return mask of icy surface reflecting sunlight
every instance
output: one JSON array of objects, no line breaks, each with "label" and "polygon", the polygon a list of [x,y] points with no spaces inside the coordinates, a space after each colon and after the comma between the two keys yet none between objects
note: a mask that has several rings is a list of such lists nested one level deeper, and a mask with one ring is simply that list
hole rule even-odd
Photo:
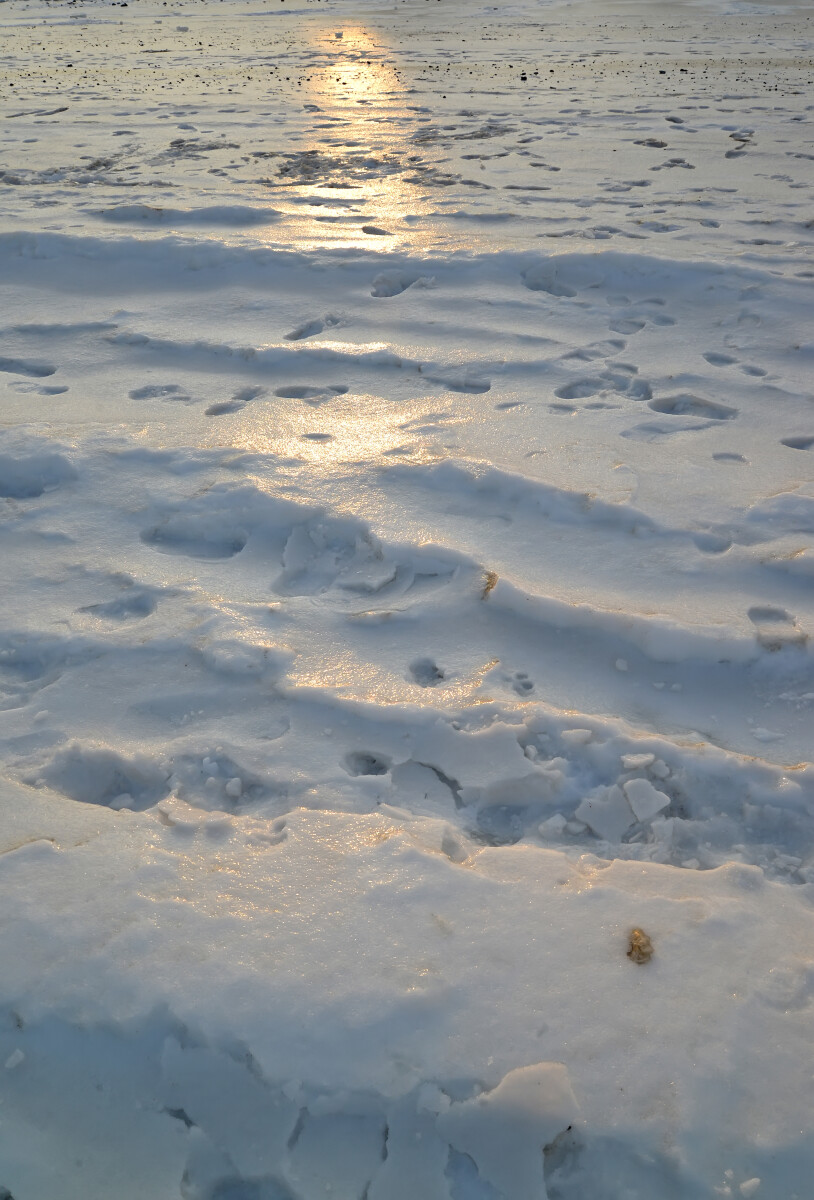
[{"label": "icy surface reflecting sunlight", "polygon": [[[394,65],[394,55],[380,34],[350,23],[339,30],[317,28],[305,54],[310,61],[302,92],[308,96],[307,110],[311,115],[309,133],[302,140],[302,151],[289,151],[270,183],[275,203],[286,216],[285,239],[301,248],[364,248],[374,241],[382,249],[407,248],[418,249],[439,236],[437,230],[423,232],[414,226],[434,208],[434,199],[417,173],[422,158],[412,141],[419,127],[407,98],[407,86]],[[275,229],[269,228],[269,238],[274,239]],[[288,193],[295,192],[293,204]]]},{"label": "icy surface reflecting sunlight", "polygon": [[[0,998],[0,1200],[424,1199],[809,1198],[814,1140],[812,896],[814,892],[814,438],[811,305],[814,256],[810,5],[608,0],[5,0],[0,3]],[[634,928],[649,938],[649,961],[627,957]]]}]

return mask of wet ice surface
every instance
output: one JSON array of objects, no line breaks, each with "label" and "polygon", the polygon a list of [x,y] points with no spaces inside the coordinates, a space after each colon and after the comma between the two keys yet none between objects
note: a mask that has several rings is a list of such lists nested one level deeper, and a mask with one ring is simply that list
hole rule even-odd
[{"label": "wet ice surface", "polygon": [[[810,23],[805,7],[418,4],[3,4],[0,212],[0,503],[4,596],[0,625],[3,971],[0,987],[0,1184],[17,1200],[152,1196],[204,1200],[437,1197],[441,1200],[808,1195],[811,1167],[812,768],[814,520]],[[627,957],[633,927],[653,940],[652,960]]]}]

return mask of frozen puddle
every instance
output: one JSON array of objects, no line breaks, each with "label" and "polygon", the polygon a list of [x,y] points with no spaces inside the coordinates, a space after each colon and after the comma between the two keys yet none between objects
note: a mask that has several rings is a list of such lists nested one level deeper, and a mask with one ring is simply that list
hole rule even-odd
[{"label": "frozen puddle", "polygon": [[604,4],[338,3],[125,5],[8,0],[2,7],[0,218],[0,543],[4,585],[0,629],[0,1200],[716,1200],[808,1200],[814,1168],[814,966],[813,570],[810,31],[798,6],[618,10]]}]

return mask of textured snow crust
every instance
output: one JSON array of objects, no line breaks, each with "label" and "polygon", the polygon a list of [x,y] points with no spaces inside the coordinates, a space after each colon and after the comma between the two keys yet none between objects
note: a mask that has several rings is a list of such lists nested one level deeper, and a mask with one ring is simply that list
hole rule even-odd
[{"label": "textured snow crust", "polygon": [[0,1200],[739,1200],[809,1200],[814,1169],[814,779],[813,542],[811,26],[806,5],[479,4],[472,0],[64,3],[9,0],[0,5],[0,563]]}]

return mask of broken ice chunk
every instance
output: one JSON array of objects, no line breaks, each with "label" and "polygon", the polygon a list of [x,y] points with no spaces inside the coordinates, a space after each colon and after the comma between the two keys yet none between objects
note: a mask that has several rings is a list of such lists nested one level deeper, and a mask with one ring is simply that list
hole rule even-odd
[{"label": "broken ice chunk", "polygon": [[437,1119],[438,1132],[454,1147],[474,1160],[481,1178],[491,1184],[501,1196],[515,1200],[538,1200],[546,1195],[541,1148],[551,1143],[578,1118],[578,1108],[565,1066],[558,1063],[542,1063],[511,1070],[493,1090],[453,1105]]},{"label": "broken ice chunk", "polygon": [[623,755],[621,760],[623,768],[627,770],[644,769],[654,763],[655,759],[655,755],[651,753],[634,754]]},{"label": "broken ice chunk", "polygon": [[583,745],[589,743],[592,737],[592,731],[584,728],[575,728],[562,731],[560,736],[563,743],[567,746]]},{"label": "broken ice chunk", "polygon": [[624,786],[624,790],[630,805],[638,821],[644,822],[649,820],[670,805],[670,797],[664,793],[656,789],[648,780],[639,778],[627,782]]},{"label": "broken ice chunk", "polygon": [[636,818],[623,792],[616,784],[611,787],[601,787],[596,789],[582,800],[575,812],[576,817],[589,826],[596,835],[608,841],[619,841],[626,830],[635,823]]},{"label": "broken ice chunk", "polygon": [[450,1192],[445,1174],[450,1148],[438,1135],[433,1114],[416,1108],[415,1098],[408,1096],[395,1102],[389,1110],[386,1137],[386,1156],[382,1165],[374,1176],[369,1189],[364,1189],[370,1200],[437,1200],[449,1200]]}]

